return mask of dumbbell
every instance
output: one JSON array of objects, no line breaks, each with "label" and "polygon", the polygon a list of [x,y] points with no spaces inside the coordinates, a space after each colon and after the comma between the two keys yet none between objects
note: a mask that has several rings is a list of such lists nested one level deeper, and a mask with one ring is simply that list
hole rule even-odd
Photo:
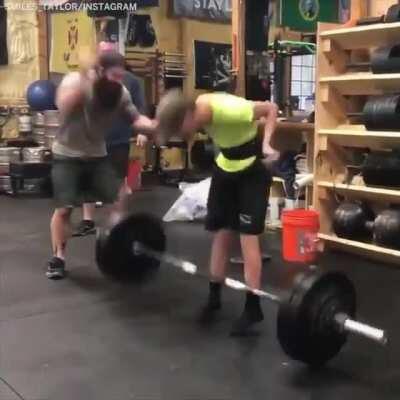
[{"label": "dumbbell", "polygon": [[361,119],[367,130],[376,131],[387,131],[385,130],[394,131],[400,130],[400,95],[394,94],[396,95],[374,96],[370,97],[365,104],[362,112],[351,112],[347,113],[347,117]]},{"label": "dumbbell", "polygon": [[357,241],[370,240],[372,237],[372,231],[374,227],[374,213],[363,203],[344,202],[335,210],[333,218],[333,229],[337,236],[348,239]]},{"label": "dumbbell", "polygon": [[376,17],[369,17],[361,18],[357,21],[357,25],[367,25],[379,23],[391,23],[400,21],[400,6],[399,4],[395,4],[390,7],[389,8],[386,14],[387,15],[383,15]]},{"label": "dumbbell", "polygon": [[383,247],[400,249],[400,210],[396,209],[390,209],[382,211],[375,218],[372,211],[363,203],[344,202],[335,211],[333,219],[333,229],[337,236],[352,240],[360,241],[373,239],[375,243]]},{"label": "dumbbell", "polygon": [[370,68],[373,74],[381,74],[396,73],[400,72],[400,45],[392,45],[394,46],[381,47],[377,49],[371,53],[371,58],[369,62],[351,62],[346,64],[347,68],[352,69],[360,68],[362,69],[366,69]]}]

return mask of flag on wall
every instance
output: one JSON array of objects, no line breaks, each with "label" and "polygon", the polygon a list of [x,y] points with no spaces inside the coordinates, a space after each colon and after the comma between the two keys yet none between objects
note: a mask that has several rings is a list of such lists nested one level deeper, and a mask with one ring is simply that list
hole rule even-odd
[{"label": "flag on wall", "polygon": [[76,71],[79,67],[79,57],[82,52],[87,51],[91,51],[95,46],[95,32],[94,21],[84,12],[72,12],[70,13],[59,13],[51,15],[51,44],[50,67],[50,72],[65,73]]}]

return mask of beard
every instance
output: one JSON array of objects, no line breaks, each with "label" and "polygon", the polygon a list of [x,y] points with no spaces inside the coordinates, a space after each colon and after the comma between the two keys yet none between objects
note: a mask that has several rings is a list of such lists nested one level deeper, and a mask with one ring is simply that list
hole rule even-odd
[{"label": "beard", "polygon": [[123,90],[122,84],[108,79],[105,77],[101,77],[94,83],[93,92],[95,101],[103,108],[107,110],[111,110],[115,109],[118,105],[121,99]]}]

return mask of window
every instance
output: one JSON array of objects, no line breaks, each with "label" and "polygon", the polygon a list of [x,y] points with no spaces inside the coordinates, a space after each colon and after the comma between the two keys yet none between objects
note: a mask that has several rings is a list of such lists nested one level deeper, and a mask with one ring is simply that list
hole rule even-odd
[{"label": "window", "polygon": [[314,95],[315,91],[315,55],[301,55],[299,56],[292,56],[291,65],[291,97],[298,98],[298,110],[306,110],[306,99]]}]

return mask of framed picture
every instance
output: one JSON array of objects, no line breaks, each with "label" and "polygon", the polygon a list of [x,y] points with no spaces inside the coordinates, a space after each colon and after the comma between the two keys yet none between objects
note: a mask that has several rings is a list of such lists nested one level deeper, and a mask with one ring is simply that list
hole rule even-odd
[{"label": "framed picture", "polygon": [[195,89],[217,90],[230,82],[232,66],[232,47],[230,44],[196,41],[194,43],[195,67]]}]

